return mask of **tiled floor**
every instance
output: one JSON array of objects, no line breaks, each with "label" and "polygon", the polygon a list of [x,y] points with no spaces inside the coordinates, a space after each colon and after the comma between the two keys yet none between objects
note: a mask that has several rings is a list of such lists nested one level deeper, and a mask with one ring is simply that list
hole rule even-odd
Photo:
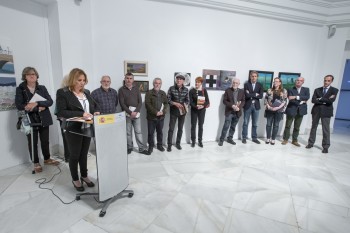
[{"label": "tiled floor", "polygon": [[[101,205],[95,201],[93,197],[84,197],[80,201],[74,201],[76,191],[73,189],[67,164],[60,165],[62,172],[44,187],[53,187],[54,192],[65,202],[75,202],[67,205],[62,204],[50,191],[39,189],[34,180],[44,177],[49,178],[58,172],[58,168],[45,166],[43,173],[32,175],[29,163],[0,171],[0,232],[71,233],[103,233],[110,232],[133,233],[139,232],[152,233],[198,233],[282,233],[286,232],[295,233],[350,233],[350,137],[349,128],[345,128],[331,135],[332,143],[329,154],[322,154],[320,148],[321,135],[318,135],[316,146],[311,149],[305,149],[307,135],[301,136],[302,147],[298,148],[290,144],[283,146],[279,140],[274,146],[264,144],[258,145],[250,141],[245,145],[238,141],[236,147],[226,143],[221,148],[214,142],[206,142],[203,149],[197,146],[193,149],[185,143],[181,152],[174,148],[172,153],[155,150],[150,157],[133,152],[129,157],[130,188],[136,192],[133,198],[123,198],[111,204],[105,217],[99,218]],[[91,177],[96,178],[95,157],[90,156],[89,161],[89,169]]]}]

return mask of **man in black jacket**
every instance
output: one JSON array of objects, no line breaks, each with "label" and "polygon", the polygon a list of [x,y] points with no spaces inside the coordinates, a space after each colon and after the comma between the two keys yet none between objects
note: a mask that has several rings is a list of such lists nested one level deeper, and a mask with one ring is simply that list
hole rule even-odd
[{"label": "man in black jacket", "polygon": [[307,114],[307,102],[310,97],[310,92],[308,87],[302,87],[304,81],[304,77],[298,77],[295,82],[295,86],[288,90],[288,96],[289,102],[285,112],[287,117],[286,124],[284,131],[282,145],[286,145],[290,136],[290,129],[294,120],[294,127],[292,137],[292,144],[300,148],[300,144],[298,142],[298,137],[301,123],[302,123],[303,116]]},{"label": "man in black jacket", "polygon": [[324,83],[323,87],[315,89],[312,99],[312,103],[314,103],[311,113],[312,113],[312,125],[311,129],[310,134],[306,148],[312,148],[315,142],[316,137],[316,133],[320,118],[321,119],[323,136],[322,143],[323,148],[322,153],[328,153],[328,149],[330,146],[330,119],[333,115],[333,103],[336,99],[338,93],[338,89],[330,86],[334,79],[333,75],[326,75],[324,78]]},{"label": "man in black jacket", "polygon": [[250,74],[250,80],[246,83],[244,84],[245,100],[246,101],[244,107],[244,118],[242,134],[242,143],[246,144],[246,141],[248,133],[248,126],[250,118],[251,115],[252,117],[252,129],[251,133],[252,141],[258,144],[260,144],[260,142],[257,138],[257,123],[259,115],[260,105],[260,100],[263,96],[263,87],[261,83],[257,82],[258,76],[258,72],[256,71],[251,71]]}]

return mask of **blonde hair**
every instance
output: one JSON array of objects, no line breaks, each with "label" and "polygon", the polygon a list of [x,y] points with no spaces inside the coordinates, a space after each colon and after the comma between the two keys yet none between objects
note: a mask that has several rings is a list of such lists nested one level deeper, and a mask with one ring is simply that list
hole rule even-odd
[{"label": "blonde hair", "polygon": [[[75,68],[71,70],[68,76],[67,87],[69,87],[70,90],[73,90],[77,80],[78,80],[81,75],[84,75],[85,79],[85,84],[89,83],[88,82],[88,79],[86,74],[83,70],[78,68]],[[83,87],[83,89],[82,92],[84,89]]]}]

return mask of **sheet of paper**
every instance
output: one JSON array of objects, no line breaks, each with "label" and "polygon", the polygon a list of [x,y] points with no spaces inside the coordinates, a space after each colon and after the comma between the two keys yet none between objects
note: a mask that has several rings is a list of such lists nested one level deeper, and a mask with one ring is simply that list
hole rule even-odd
[{"label": "sheet of paper", "polygon": [[34,103],[40,101],[45,101],[48,100],[38,94],[36,93],[35,93],[29,102],[30,103]]}]

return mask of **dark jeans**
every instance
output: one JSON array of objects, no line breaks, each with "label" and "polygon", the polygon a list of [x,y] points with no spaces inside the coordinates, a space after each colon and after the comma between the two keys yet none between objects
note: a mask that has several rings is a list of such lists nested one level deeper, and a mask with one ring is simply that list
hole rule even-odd
[{"label": "dark jeans", "polygon": [[155,144],[154,143],[154,133],[156,130],[157,136],[157,146],[162,146],[163,142],[163,132],[164,118],[161,119],[149,120],[148,121],[148,143],[150,148],[153,148]]},{"label": "dark jeans", "polygon": [[228,128],[230,128],[228,137],[226,138],[231,139],[232,139],[235,132],[235,129],[237,124],[239,120],[239,117],[235,114],[230,114],[227,116],[225,116],[225,120],[223,128],[221,133],[220,140],[222,142],[223,142],[226,136]]},{"label": "dark jeans", "polygon": [[172,145],[173,134],[175,126],[177,120],[178,118],[178,129],[177,133],[176,144],[180,144],[181,143],[181,139],[183,131],[183,127],[186,115],[181,115],[177,116],[172,114],[170,114],[170,119],[169,126],[168,137],[167,141],[169,147],[170,146]]},{"label": "dark jeans", "polygon": [[[283,116],[283,113],[278,112],[266,111],[267,124],[266,125],[266,134],[267,134],[266,138],[269,139],[275,140],[277,134],[279,129],[279,124]],[[271,133],[272,130],[272,135]]]},{"label": "dark jeans", "polygon": [[78,169],[78,163],[80,168],[80,173],[82,177],[87,177],[87,156],[89,149],[91,138],[71,133],[67,131],[66,131],[65,135],[68,143],[68,147],[70,152],[69,166],[73,182],[74,181],[79,180]]},{"label": "dark jeans", "polygon": [[257,123],[259,115],[259,110],[256,109],[254,104],[253,104],[246,110],[244,110],[244,118],[242,134],[242,139],[246,139],[248,134],[248,126],[250,118],[251,115],[252,117],[252,128],[251,135],[252,139],[257,139]]},{"label": "dark jeans", "polygon": [[197,119],[198,121],[198,141],[201,142],[202,142],[203,128],[203,126],[205,118],[206,109],[204,108],[200,110],[192,109],[191,107],[191,141],[194,142],[196,141],[196,131]]},{"label": "dark jeans", "polygon": [[308,142],[309,145],[314,145],[316,138],[316,133],[319,122],[320,118],[321,119],[322,127],[323,138],[322,139],[322,147],[328,149],[330,146],[330,117],[321,117],[319,113],[315,113],[317,114],[312,114],[312,125]]},{"label": "dark jeans", "polygon": [[[46,160],[50,158],[49,139],[49,126],[45,126],[47,127],[34,127],[33,132],[33,139],[34,153],[33,162],[35,163],[39,163],[38,150],[38,136],[40,137],[41,147],[42,153],[45,161]],[[28,146],[30,154],[31,160],[32,158],[32,153],[31,138],[31,134],[28,134],[27,137],[28,142]]]},{"label": "dark jeans", "polygon": [[288,140],[290,136],[290,132],[291,126],[294,120],[294,126],[292,136],[292,141],[297,143],[299,134],[301,123],[302,123],[303,115],[301,115],[297,114],[297,115],[293,117],[294,116],[288,116],[287,114],[287,118],[285,127],[283,136],[283,140],[288,141]]}]

